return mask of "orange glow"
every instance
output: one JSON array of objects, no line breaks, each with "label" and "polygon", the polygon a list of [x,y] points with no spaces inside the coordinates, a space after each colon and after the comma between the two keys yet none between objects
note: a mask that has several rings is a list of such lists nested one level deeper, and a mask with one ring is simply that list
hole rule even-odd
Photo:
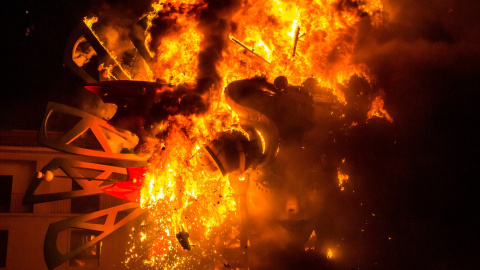
[{"label": "orange glow", "polygon": [[[370,14],[381,14],[383,7],[380,0],[362,1],[358,9],[351,8],[343,12],[337,11],[333,0],[299,1],[261,0],[245,3],[232,19],[236,24],[236,31],[230,34],[231,42],[224,51],[222,60],[218,64],[217,69],[226,84],[232,81],[257,76],[266,76],[269,81],[281,75],[286,76],[291,84],[299,85],[308,77],[316,78],[322,87],[329,89],[341,103],[345,103],[345,96],[340,86],[344,84],[350,77],[356,74],[369,80],[367,66],[352,62],[353,49],[356,39],[355,24],[360,21],[362,12]],[[193,83],[197,73],[197,55],[202,46],[203,34],[197,27],[194,15],[184,15],[201,9],[194,9],[193,4],[201,5],[202,1],[167,1],[161,1],[152,5],[154,10],[149,16],[150,22],[155,16],[156,12],[168,10],[181,5],[186,10],[182,15],[176,14],[175,19],[180,31],[168,33],[162,40],[162,44],[154,51],[150,51],[151,56],[155,56],[156,66],[152,80],[159,78],[174,83]],[[151,40],[151,34],[147,31],[147,45]],[[377,23],[381,24],[381,16],[377,18]]]},{"label": "orange glow", "polygon": [[[226,82],[242,78],[248,78],[257,75],[266,76],[269,81],[280,75],[286,76],[292,84],[299,84],[308,77],[313,77],[320,81],[320,86],[328,88],[337,97],[340,102],[345,103],[345,97],[338,85],[355,74],[363,75],[367,73],[365,66],[351,63],[351,58],[355,37],[354,32],[348,33],[360,19],[359,13],[353,12],[338,13],[334,9],[333,1],[299,1],[295,2],[262,0],[248,3],[243,10],[235,15],[234,21],[238,23],[235,39],[241,41],[245,46],[234,44],[229,46],[220,70],[224,70],[224,78]],[[339,55],[334,61],[327,59],[333,55]],[[345,35],[349,35],[349,40],[345,39]],[[375,8],[366,3],[369,8]],[[246,49],[250,53],[245,53]]]},{"label": "orange glow", "polygon": [[155,242],[145,263],[154,263],[168,268],[183,265],[187,269],[202,259],[195,256],[188,256],[177,241],[176,235],[183,230],[189,233],[189,244],[201,247],[203,256],[216,258],[216,251],[218,247],[217,238],[222,235],[228,240],[221,241],[233,245],[240,245],[234,240],[238,235],[236,219],[236,207],[233,191],[228,181],[228,177],[224,177],[218,172],[214,173],[198,168],[196,155],[199,149],[219,131],[232,129],[237,121],[236,115],[222,107],[216,106],[217,110],[204,117],[187,117],[179,115],[171,117],[168,121],[169,136],[156,142],[155,145],[163,147],[152,156],[141,193],[141,206],[149,209],[149,219],[152,225],[146,237]]},{"label": "orange glow", "polygon": [[94,16],[93,16],[90,18],[84,17],[84,22],[90,30],[91,29],[92,29],[94,23],[98,22],[98,17]]},{"label": "orange glow", "polygon": [[373,102],[372,103],[371,109],[369,110],[367,114],[367,118],[370,119],[373,117],[377,117],[384,118],[391,123],[393,123],[393,118],[391,118],[387,111],[384,108],[384,102],[381,96],[377,96]]},{"label": "orange glow", "polygon": [[188,83],[194,83],[197,74],[198,58],[198,54],[200,50],[200,44],[204,37],[195,29],[196,23],[192,18],[182,20],[183,31],[177,35],[169,36],[163,39],[162,40],[162,46],[158,48],[157,56],[156,60],[155,79],[159,78],[164,79],[173,84]]},{"label": "orange glow", "polygon": [[[346,105],[345,86],[352,76],[357,75],[372,83],[366,65],[353,62],[353,52],[357,36],[357,24],[364,14],[370,14],[373,25],[381,24],[383,6],[380,0],[362,0],[358,8],[348,7],[338,8],[338,0],[295,1],[259,0],[246,2],[229,19],[235,23],[235,29],[226,36],[221,58],[214,64],[222,82],[202,97],[210,101],[208,110],[204,115],[192,116],[175,115],[154,127],[155,134],[164,133],[168,135],[159,139],[153,136],[147,139],[147,145],[152,152],[141,193],[141,206],[150,210],[147,225],[132,229],[140,232],[138,241],[132,240],[126,263],[140,256],[145,264],[152,265],[159,269],[195,269],[194,265],[210,260],[222,260],[221,248],[239,248],[239,215],[234,192],[226,176],[199,168],[197,157],[199,149],[219,132],[240,129],[238,116],[227,106],[223,94],[223,88],[229,83],[236,80],[262,76],[272,83],[277,76],[286,76],[290,84],[299,85],[309,77],[315,78],[321,88],[335,96],[339,104]],[[198,26],[198,13],[208,5],[202,1],[160,0],[152,5],[152,11],[147,16],[146,47],[154,62],[148,80],[164,80],[173,85],[185,84],[194,85],[199,75],[199,53],[204,48],[207,35]],[[167,29],[158,47],[153,47],[152,21],[157,17],[159,12],[167,13],[176,24],[175,30]],[[383,100],[378,95],[367,115],[369,119],[374,116],[393,121],[384,107]],[[195,252],[184,252],[177,239],[179,232],[189,232],[188,241]],[[342,191],[349,176],[338,170],[338,185]],[[106,78],[117,79],[111,74],[112,66],[102,68]],[[93,25],[99,18],[93,17],[83,21],[93,31]],[[139,254],[141,249],[149,244],[150,248],[146,254]],[[328,248],[327,259],[333,258],[333,251]],[[264,136],[259,134],[264,152],[265,146]],[[121,68],[112,52],[111,54],[116,64]],[[245,176],[239,176],[239,181],[245,181]],[[168,12],[180,9],[184,12]]]},{"label": "orange glow", "polygon": [[342,191],[344,190],[344,186],[343,186],[345,182],[349,179],[349,175],[346,174],[341,172],[340,170],[337,171],[338,185]]},{"label": "orange glow", "polygon": [[333,257],[333,253],[331,249],[328,249],[327,255],[327,259],[332,259]]},{"label": "orange glow", "polygon": [[[109,54],[112,58],[116,67],[117,65],[125,74],[129,79],[132,79],[131,75],[125,70],[122,67],[119,63],[116,58],[115,53],[107,49],[99,37],[98,37],[93,28],[93,23],[94,25],[98,21],[98,17],[94,16],[90,18],[84,17],[84,21],[85,25],[89,28],[92,33],[96,38],[99,42]],[[108,79],[117,80],[113,74],[112,75],[112,70],[115,66],[110,65],[106,67],[102,64],[97,68],[101,71],[103,70],[103,77]]]}]

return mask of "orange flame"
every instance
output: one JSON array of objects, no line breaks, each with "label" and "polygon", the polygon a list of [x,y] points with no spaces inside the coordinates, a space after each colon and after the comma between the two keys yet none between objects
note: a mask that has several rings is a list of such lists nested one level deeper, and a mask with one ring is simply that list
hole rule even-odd
[{"label": "orange flame", "polygon": [[[129,252],[131,256],[126,262],[138,257],[137,251],[146,243],[154,243],[144,262],[162,268],[171,269],[175,267],[189,269],[208,259],[217,260],[222,256],[216,253],[220,246],[231,247],[239,246],[237,225],[238,217],[233,189],[225,177],[198,168],[197,159],[199,149],[219,132],[239,128],[237,115],[230,110],[223,97],[223,89],[229,82],[261,75],[272,81],[278,76],[286,76],[290,84],[299,85],[306,79],[312,77],[318,81],[320,87],[333,94],[341,104],[346,104],[344,91],[346,82],[355,74],[371,82],[368,69],[364,64],[353,63],[353,51],[357,37],[356,26],[363,14],[369,14],[374,25],[380,24],[383,7],[381,0],[361,0],[356,7],[343,6],[336,0],[293,1],[271,0],[243,1],[243,5],[230,19],[236,25],[226,39],[227,45],[223,49],[221,57],[215,64],[217,72],[221,78],[221,83],[209,93],[210,109],[202,116],[172,116],[166,121],[158,125],[156,131],[164,131],[169,135],[159,139],[150,137],[149,144],[154,149],[141,193],[141,206],[149,209],[149,229],[144,228],[138,246],[133,245]],[[161,79],[175,85],[195,83],[199,73],[199,53],[203,48],[206,35],[199,27],[195,13],[207,7],[208,3],[201,1],[160,0],[152,5],[153,10],[148,16],[148,24],[145,43],[148,51],[155,63],[149,75],[151,81]],[[158,47],[154,47],[152,33],[152,22],[160,12],[172,14],[177,30],[166,31]],[[197,252],[194,256],[182,251],[176,237],[181,230],[189,233],[188,243],[201,247],[201,253]],[[379,96],[373,102],[367,118],[375,116],[393,121],[384,107],[383,101]],[[343,184],[350,177],[338,170],[339,187],[343,190]],[[92,31],[96,18],[85,19],[85,23]],[[329,248],[327,258],[333,258],[333,253]],[[174,9],[184,12],[170,13]]]},{"label": "orange flame", "polygon": [[328,249],[327,254],[327,259],[332,259],[333,257],[333,253],[331,249]]},{"label": "orange flame", "polygon": [[[89,28],[92,33],[96,38],[102,46],[109,54],[112,58],[116,67],[117,65],[125,74],[129,79],[132,79],[132,76],[125,70],[122,67],[117,60],[116,55],[113,51],[107,49],[101,40],[95,32],[92,25],[98,22],[98,17],[94,16],[93,16],[89,18],[85,16],[83,22],[84,20],[85,25]],[[118,79],[112,74],[113,65],[110,65],[106,68],[102,63],[98,68],[100,72],[101,71],[103,70],[103,77],[106,78],[116,80]]]},{"label": "orange flame", "polygon": [[375,116],[375,117],[384,118],[391,123],[393,123],[393,119],[384,108],[384,102],[381,96],[377,96],[372,103],[372,107],[371,108],[368,112],[367,114],[367,118],[370,119]]}]

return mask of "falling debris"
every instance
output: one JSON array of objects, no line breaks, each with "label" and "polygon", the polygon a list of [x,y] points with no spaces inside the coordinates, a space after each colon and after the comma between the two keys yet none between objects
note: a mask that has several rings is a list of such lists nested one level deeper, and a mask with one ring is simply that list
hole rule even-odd
[{"label": "falling debris", "polygon": [[177,232],[176,237],[178,241],[181,245],[183,249],[187,250],[191,250],[192,245],[190,245],[189,240],[189,233],[182,230],[178,234]]},{"label": "falling debris", "polygon": [[244,48],[255,56],[267,63],[270,64],[270,62],[254,51],[254,48],[249,48],[244,44],[240,41],[231,35],[230,36],[230,40],[231,40],[237,44]]}]

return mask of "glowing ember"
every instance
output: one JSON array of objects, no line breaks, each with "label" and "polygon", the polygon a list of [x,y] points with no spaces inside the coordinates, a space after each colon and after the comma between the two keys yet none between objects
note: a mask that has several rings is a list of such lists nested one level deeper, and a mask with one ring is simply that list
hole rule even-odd
[{"label": "glowing ember", "polygon": [[333,257],[333,253],[331,249],[328,249],[327,256],[328,259],[332,259]]},{"label": "glowing ember", "polygon": [[[142,191],[141,206],[149,208],[151,227],[146,238],[154,239],[153,247],[148,256],[148,262],[156,262],[166,267],[170,267],[182,265],[189,266],[200,264],[198,253],[203,257],[209,257],[213,263],[218,260],[215,254],[219,247],[218,238],[233,240],[237,234],[236,229],[236,208],[233,191],[228,182],[227,178],[218,173],[211,173],[198,166],[198,149],[215,135],[217,131],[232,129],[236,120],[235,115],[225,111],[220,114],[213,113],[201,118],[193,117],[175,116],[168,119],[169,124],[166,128],[169,134],[166,138],[159,140],[156,145],[161,147],[151,158]],[[193,250],[202,247],[193,253],[184,254],[184,249],[190,249],[190,245]]]},{"label": "glowing ember", "polygon": [[393,119],[384,108],[384,102],[381,96],[377,96],[373,102],[372,101],[372,106],[370,110],[367,114],[367,118],[370,119],[375,116],[376,117],[384,118],[390,122],[391,124],[393,121]]},{"label": "glowing ember", "polygon": [[340,171],[339,170],[337,175],[338,177],[338,185],[342,191],[344,190],[344,186],[343,186],[345,182],[349,179],[349,175],[345,174]]}]

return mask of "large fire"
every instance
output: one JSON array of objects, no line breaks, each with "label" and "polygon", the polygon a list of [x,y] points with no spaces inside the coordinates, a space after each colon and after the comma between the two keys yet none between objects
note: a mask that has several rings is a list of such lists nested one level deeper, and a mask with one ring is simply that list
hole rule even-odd
[{"label": "large fire", "polygon": [[[127,253],[126,265],[133,261],[143,260],[145,264],[165,269],[181,268],[190,269],[227,267],[225,250],[240,248],[238,199],[226,176],[203,169],[199,163],[199,150],[219,132],[233,130],[241,130],[238,117],[226,104],[223,90],[227,84],[236,80],[261,76],[272,82],[277,76],[286,76],[290,84],[299,85],[308,78],[315,78],[319,89],[337,98],[333,102],[341,106],[348,106],[344,91],[345,85],[352,76],[358,76],[371,84],[368,68],[363,64],[354,63],[352,56],[356,40],[357,23],[367,15],[373,25],[381,24],[382,4],[380,0],[347,1],[331,0],[298,1],[260,0],[256,1],[232,1],[231,7],[217,7],[215,20],[209,21],[209,1],[161,1],[154,3],[147,17],[146,46],[155,63],[145,67],[150,81],[161,80],[174,85],[186,85],[192,89],[197,89],[200,96],[209,102],[207,111],[199,115],[174,115],[152,127],[152,133],[165,135],[148,138],[146,144],[152,152],[141,193],[141,206],[149,209],[149,217],[140,228],[132,228],[131,248]],[[385,109],[382,97],[378,96],[371,103],[368,114],[363,118],[380,117],[393,121]],[[84,20],[91,30],[95,29],[96,17]],[[338,171],[339,187],[350,176]],[[200,90],[194,86],[205,78],[210,78],[206,86]],[[132,78],[139,78],[127,66],[122,69]],[[332,251],[328,249],[328,258],[334,258]],[[115,58],[120,67],[125,64]],[[207,69],[204,62],[211,62]],[[147,248],[149,254],[141,254]],[[325,93],[310,93],[315,96]],[[351,126],[358,124],[352,121]]]}]

